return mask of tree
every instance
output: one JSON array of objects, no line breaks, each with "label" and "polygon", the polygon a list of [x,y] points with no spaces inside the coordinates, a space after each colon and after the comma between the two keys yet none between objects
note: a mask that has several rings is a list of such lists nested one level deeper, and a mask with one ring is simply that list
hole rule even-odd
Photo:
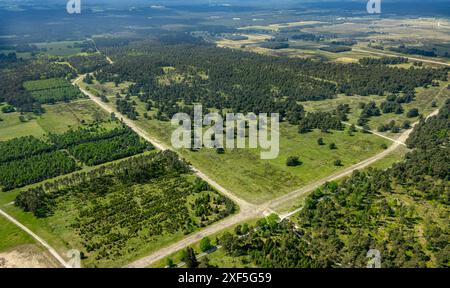
[{"label": "tree", "polygon": [[194,249],[190,247],[188,247],[185,251],[182,261],[185,262],[188,268],[197,268],[199,264],[195,253]]},{"label": "tree", "polygon": [[317,141],[318,145],[322,146],[325,145],[323,138],[319,138]]},{"label": "tree", "polygon": [[412,108],[414,109],[409,110],[407,114],[407,117],[410,118],[418,117],[419,115],[419,110],[416,108]]},{"label": "tree", "polygon": [[403,125],[402,123],[402,128],[405,129],[410,129],[411,127],[411,122],[406,120],[407,121],[404,121]]},{"label": "tree", "polygon": [[291,156],[287,158],[286,165],[290,167],[293,167],[301,165],[302,163],[299,159],[299,157],[295,156]]},{"label": "tree", "polygon": [[329,149],[332,150],[333,150],[337,149],[337,145],[334,143],[330,143],[329,145]]},{"label": "tree", "polygon": [[202,252],[206,252],[212,249],[213,248],[213,244],[212,246],[210,239],[208,237],[204,237],[201,241],[200,244],[200,248]]}]

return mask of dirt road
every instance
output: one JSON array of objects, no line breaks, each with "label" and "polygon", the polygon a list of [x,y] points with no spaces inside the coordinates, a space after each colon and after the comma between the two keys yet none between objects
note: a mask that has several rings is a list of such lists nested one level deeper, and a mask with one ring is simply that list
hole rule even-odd
[{"label": "dirt road", "polygon": [[25,226],[23,225],[14,218],[2,210],[0,208],[0,215],[1,215],[14,224],[22,230],[31,236],[38,242],[47,249],[50,254],[64,267],[66,268],[70,268],[70,265],[58,254],[56,250],[52,247],[44,240],[34,233],[29,229]]},{"label": "dirt road", "polygon": [[[86,75],[82,75],[76,79],[73,83],[86,95],[95,103],[99,106],[104,110],[110,114],[114,113],[118,119],[119,119],[129,127],[142,138],[151,143],[158,149],[162,151],[169,150],[170,148],[153,137],[136,125],[134,121],[129,119],[122,114],[105,103],[101,101],[101,99],[85,89],[80,85],[80,83]],[[217,190],[235,202],[239,206],[241,211],[244,210],[252,210],[256,206],[237,197],[232,193],[217,183],[204,173],[192,166],[191,167],[195,175],[202,179],[208,183]]]},{"label": "dirt road", "polygon": [[376,52],[362,49],[356,48],[352,48],[352,51],[370,54],[382,56],[391,57],[406,57],[410,60],[421,62],[429,63],[434,64],[442,65],[450,67],[450,64],[445,62],[431,60],[419,58],[412,57],[401,55],[388,53],[382,52]]}]

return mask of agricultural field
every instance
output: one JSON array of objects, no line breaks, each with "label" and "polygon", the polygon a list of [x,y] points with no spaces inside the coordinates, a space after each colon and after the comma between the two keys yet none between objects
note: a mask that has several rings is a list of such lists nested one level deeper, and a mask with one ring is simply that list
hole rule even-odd
[{"label": "agricultural field", "polygon": [[[83,252],[83,266],[88,267],[105,267],[125,265],[137,257],[147,254],[165,245],[234,213],[236,208],[233,203],[213,190],[204,182],[191,175],[187,164],[179,160],[173,152],[162,153],[136,157],[91,171],[83,176],[74,174],[67,180],[62,179],[42,186],[37,186],[17,194],[16,205],[32,213],[24,213],[14,206],[7,209],[12,214],[20,214],[23,222],[33,226],[37,225],[53,236],[49,240],[59,247],[76,248]],[[40,204],[32,204],[36,196]],[[42,194],[43,188],[47,192]],[[104,215],[111,215],[106,219]]]},{"label": "agricultural field", "polygon": [[35,100],[42,104],[51,104],[62,101],[67,102],[79,98],[83,98],[84,96],[79,90],[79,89],[73,86],[68,80],[59,78],[54,78],[45,80],[29,81],[25,82],[23,86],[32,96]]}]

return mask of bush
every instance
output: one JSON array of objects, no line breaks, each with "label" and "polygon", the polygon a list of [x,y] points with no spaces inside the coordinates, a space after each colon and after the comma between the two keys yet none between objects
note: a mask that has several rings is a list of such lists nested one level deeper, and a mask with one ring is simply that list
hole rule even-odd
[{"label": "bush", "polygon": [[294,156],[290,156],[287,160],[286,165],[290,167],[293,167],[301,165],[302,163],[299,159],[299,157]]},{"label": "bush", "polygon": [[338,167],[343,166],[342,161],[340,160],[335,160],[334,163],[334,165]]},{"label": "bush", "polygon": [[334,143],[330,143],[329,146],[330,149],[333,150],[337,149],[337,145]]},{"label": "bush", "polygon": [[6,113],[10,113],[15,112],[15,108],[13,106],[9,105],[6,105],[2,107],[1,110],[2,112],[6,114]]},{"label": "bush", "polygon": [[201,241],[200,244],[200,248],[202,252],[206,252],[212,249],[213,248],[213,244],[212,246],[210,239],[208,237],[204,237]]}]

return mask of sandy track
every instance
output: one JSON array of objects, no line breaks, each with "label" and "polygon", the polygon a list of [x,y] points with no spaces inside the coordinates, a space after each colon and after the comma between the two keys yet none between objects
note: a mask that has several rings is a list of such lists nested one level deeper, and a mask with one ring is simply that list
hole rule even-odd
[{"label": "sandy track", "polygon": [[415,61],[428,63],[442,65],[450,67],[450,64],[445,62],[431,60],[419,58],[411,57],[403,55],[387,53],[370,51],[362,49],[356,48],[352,48],[352,51],[370,54],[382,56],[393,57],[405,57],[411,60]]},{"label": "sandy track", "polygon": [[14,224],[22,230],[31,236],[38,242],[48,250],[48,251],[63,267],[68,268],[70,267],[68,263],[60,256],[56,250],[52,247],[44,240],[34,233],[29,229],[25,226],[23,225],[14,218],[2,210],[0,208],[0,215],[4,216],[5,218]]}]

